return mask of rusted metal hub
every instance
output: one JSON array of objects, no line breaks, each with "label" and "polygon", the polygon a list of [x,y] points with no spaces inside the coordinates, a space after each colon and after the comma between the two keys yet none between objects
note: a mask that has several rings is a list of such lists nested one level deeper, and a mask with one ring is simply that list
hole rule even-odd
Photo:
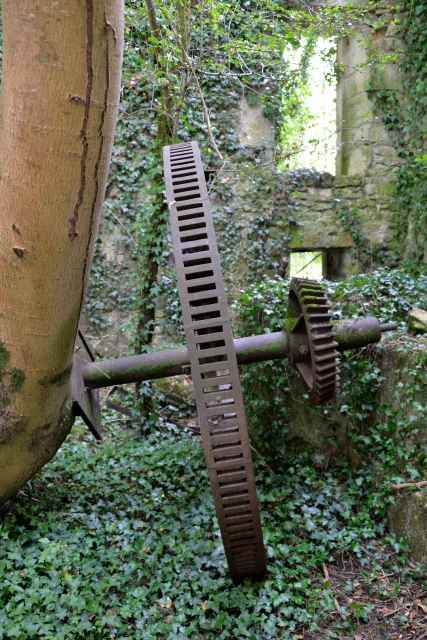
[{"label": "rusted metal hub", "polygon": [[236,580],[249,576],[262,578],[267,567],[245,415],[237,365],[288,357],[305,382],[311,402],[320,404],[332,398],[339,389],[338,361],[339,351],[356,348],[380,341],[382,332],[397,329],[396,323],[380,324],[376,317],[332,323],[329,300],[319,282],[295,278],[291,282],[283,332],[236,339],[232,335],[204,171],[197,142],[165,147],[164,156],[166,191],[187,347],[96,362],[82,331],[77,336],[73,381],[74,413],[81,415],[97,439],[101,437],[101,420],[97,388],[178,375],[191,372],[195,394],[204,449],[215,506],[231,577]]}]

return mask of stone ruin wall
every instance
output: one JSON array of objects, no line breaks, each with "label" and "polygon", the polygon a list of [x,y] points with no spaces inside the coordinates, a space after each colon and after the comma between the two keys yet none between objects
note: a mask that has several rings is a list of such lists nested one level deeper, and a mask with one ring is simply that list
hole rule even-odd
[{"label": "stone ruin wall", "polygon": [[[290,227],[291,237],[287,245],[288,251],[304,251],[319,250],[325,253],[324,276],[333,279],[342,278],[353,273],[363,271],[367,266],[357,256],[362,248],[368,256],[368,269],[380,265],[397,266],[399,248],[396,234],[398,213],[396,205],[395,173],[401,163],[379,114],[375,112],[369,95],[379,90],[397,91],[403,103],[402,79],[398,71],[398,62],[388,62],[380,73],[363,66],[367,60],[366,50],[360,46],[355,38],[344,38],[339,41],[337,57],[343,68],[337,82],[337,151],[335,176],[322,172],[305,173],[289,172],[279,175],[278,188],[291,182],[295,193],[295,215],[301,226]],[[273,131],[266,133],[266,125],[258,109],[258,121],[255,116],[256,108],[246,106],[242,111],[241,144],[254,147],[263,142],[267,147],[274,145]],[[404,44],[396,36],[396,25],[390,24],[385,28],[376,31],[371,29],[371,52],[382,54],[393,52]],[[262,203],[272,210],[269,223],[271,238],[278,238],[286,225],[286,205],[276,198],[274,203]],[[361,231],[363,247],[358,247],[355,237],[358,225]],[[262,122],[263,140],[257,134],[258,124]],[[242,196],[243,189],[237,185],[237,195]],[[348,224],[341,223],[340,217],[347,218]],[[243,205],[250,215],[250,205]]]},{"label": "stone ruin wall", "polygon": [[[246,237],[254,216],[263,216],[268,237],[267,244],[278,263],[283,253],[295,251],[323,251],[323,275],[331,279],[340,279],[350,274],[383,264],[396,267],[398,254],[395,173],[400,161],[379,115],[373,111],[369,93],[381,89],[403,91],[397,62],[389,62],[380,74],[363,65],[366,61],[366,50],[353,38],[343,38],[338,44],[338,61],[344,67],[337,84],[337,152],[335,177],[325,172],[291,171],[279,174],[272,163],[275,144],[273,124],[262,114],[261,104],[248,104],[243,95],[235,125],[242,151],[248,155],[253,152],[266,167],[263,171],[266,187],[255,192],[252,188],[250,173],[243,177],[219,178],[228,181],[234,210],[238,212],[235,222],[240,234],[240,241],[236,249],[236,267],[231,273],[225,272],[225,281],[230,301],[239,295],[239,291],[254,279],[244,254],[254,249]],[[94,347],[100,357],[115,356],[126,352],[130,332],[120,333],[119,328],[129,322],[129,314],[114,307],[103,314],[111,327],[100,336],[83,316],[85,330],[94,340]],[[119,273],[124,288],[128,273],[137,267],[119,238],[125,232],[112,220],[101,226],[100,247],[104,265]],[[396,38],[396,27],[390,23],[385,29],[371,30],[371,51],[382,53],[394,51],[403,44]],[[155,341],[158,345],[175,340],[164,332],[162,304],[160,299]],[[120,188],[112,180],[109,192],[109,199],[120,201]],[[98,294],[101,309],[110,293],[107,288]],[[289,225],[290,207],[298,225]],[[361,233],[363,248],[355,236],[358,228]],[[143,149],[136,149],[134,153],[144,153]],[[363,249],[365,262],[360,259]],[[218,203],[212,202],[214,211]],[[289,241],[282,240],[290,235]]]}]

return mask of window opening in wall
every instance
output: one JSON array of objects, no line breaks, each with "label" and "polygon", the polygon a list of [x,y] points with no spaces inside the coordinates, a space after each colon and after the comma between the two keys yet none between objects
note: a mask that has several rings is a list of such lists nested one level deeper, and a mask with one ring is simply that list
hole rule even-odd
[{"label": "window opening in wall", "polygon": [[[297,50],[287,49],[284,54],[291,65],[297,68],[307,59],[306,69],[301,78],[300,85],[292,98],[295,102],[295,108],[286,104],[282,130],[282,146],[285,157],[283,169],[308,168],[335,174],[336,148],[336,81],[334,69],[336,46],[332,39],[319,38],[313,48],[308,51],[310,45],[306,42]],[[289,96],[284,96],[284,101],[289,100]]]},{"label": "window opening in wall", "polygon": [[307,278],[317,280],[323,279],[323,252],[316,251],[314,252],[292,252],[290,255],[290,264],[289,273],[290,277],[296,276],[302,278]]}]

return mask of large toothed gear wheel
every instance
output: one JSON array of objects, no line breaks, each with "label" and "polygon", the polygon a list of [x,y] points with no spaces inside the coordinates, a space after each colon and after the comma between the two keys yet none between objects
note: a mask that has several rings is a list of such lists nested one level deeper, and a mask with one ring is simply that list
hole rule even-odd
[{"label": "large toothed gear wheel", "polygon": [[202,438],[214,501],[231,577],[236,580],[249,576],[262,578],[266,571],[266,560],[247,428],[234,345],[204,171],[197,142],[192,142],[164,147],[164,163],[166,191],[185,333]]},{"label": "large toothed gear wheel", "polygon": [[315,405],[322,404],[335,396],[339,388],[339,376],[337,343],[334,339],[333,328],[330,312],[330,302],[326,296],[323,288],[318,282],[305,279],[293,278],[291,282],[287,314],[287,320],[290,324],[291,364],[296,367],[307,385],[310,399]]}]

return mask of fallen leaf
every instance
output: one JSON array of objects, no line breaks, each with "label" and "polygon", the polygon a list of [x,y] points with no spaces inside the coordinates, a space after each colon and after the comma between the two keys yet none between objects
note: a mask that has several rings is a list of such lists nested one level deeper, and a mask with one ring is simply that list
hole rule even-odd
[{"label": "fallen leaf", "polygon": [[168,596],[167,598],[168,604],[160,604],[160,607],[169,609],[170,608],[172,607],[172,601],[170,597]]},{"label": "fallen leaf", "polygon": [[427,613],[427,607],[424,605],[422,603],[420,599],[416,599],[416,603],[421,610],[425,613]]},{"label": "fallen leaf", "polygon": [[201,608],[205,611],[207,606],[207,602],[208,602],[207,600],[203,602],[201,606]]}]

